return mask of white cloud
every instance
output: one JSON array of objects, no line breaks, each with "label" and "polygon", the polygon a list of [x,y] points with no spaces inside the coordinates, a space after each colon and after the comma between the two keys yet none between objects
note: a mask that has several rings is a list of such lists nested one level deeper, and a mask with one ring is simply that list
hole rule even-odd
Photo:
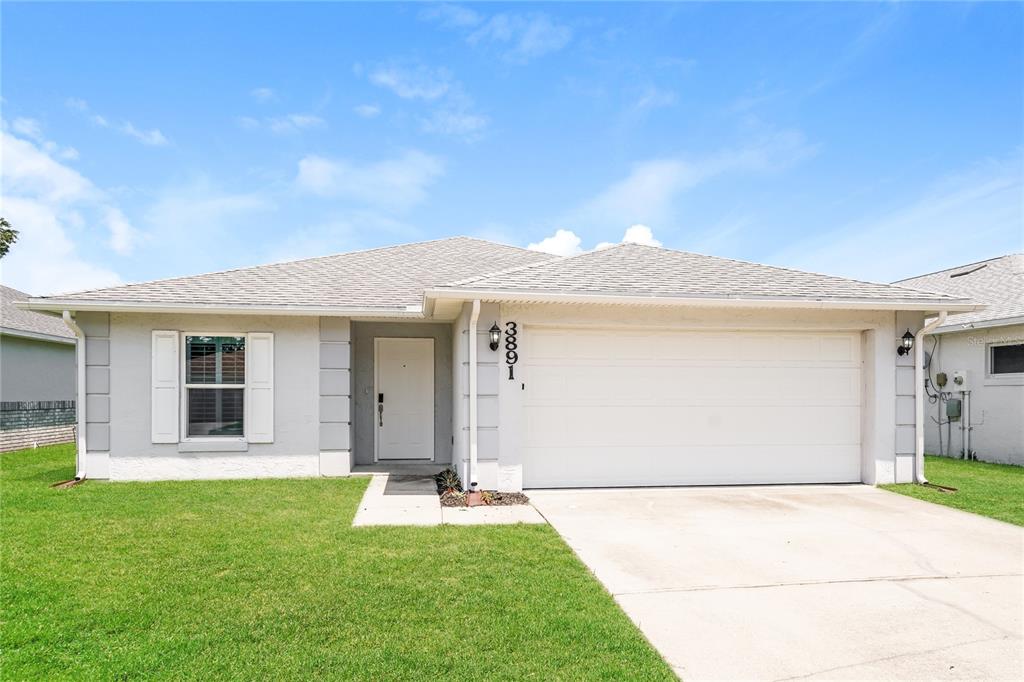
[{"label": "white cloud", "polygon": [[11,125],[13,131],[21,135],[37,141],[43,141],[42,129],[41,125],[37,120],[29,118],[15,118]]},{"label": "white cloud", "polygon": [[[62,147],[52,140],[46,139],[42,125],[38,120],[25,117],[14,118],[10,125],[10,129],[19,135],[37,142],[45,153],[66,160],[76,160],[80,155],[74,147]],[[3,126],[6,127],[6,121]]]},{"label": "white cloud", "polygon": [[312,154],[300,160],[296,184],[299,189],[319,196],[344,199],[391,209],[403,209],[425,200],[427,187],[444,173],[444,163],[438,158],[412,149],[396,158],[365,164],[360,164],[344,159],[330,159]]},{"label": "white cloud", "polygon": [[369,79],[374,85],[388,89],[403,99],[435,100],[447,93],[452,83],[452,74],[445,68],[432,68],[421,64],[404,66],[394,62],[387,64],[379,65],[370,72]]},{"label": "white cloud", "polygon": [[[627,228],[620,243],[630,243],[656,247],[660,247],[664,244],[653,236],[651,228],[642,224],[636,224]],[[602,250],[616,245],[616,242],[601,242],[595,248],[595,250]]]},{"label": "white cloud", "polygon": [[433,68],[423,65],[404,66],[393,63],[376,66],[369,76],[372,83],[390,90],[403,99],[420,100],[433,103],[433,108],[418,120],[424,132],[462,137],[468,140],[475,140],[489,123],[488,117],[476,111],[474,101],[448,70],[443,68]]},{"label": "white cloud", "polygon": [[441,26],[445,28],[464,28],[478,26],[484,19],[480,14],[471,9],[457,5],[444,3],[425,8],[419,15],[420,20],[437,22]]},{"label": "white cloud", "polygon": [[577,229],[615,229],[624,224],[654,224],[672,226],[677,221],[676,203],[685,192],[710,179],[730,173],[771,172],[783,169],[813,154],[815,150],[798,131],[781,131],[760,136],[745,146],[729,149],[700,159],[668,158],[648,160],[634,164],[625,177],[614,182],[598,194],[559,218],[556,222]]},{"label": "white cloud", "polygon": [[285,116],[269,119],[267,123],[268,129],[277,134],[291,134],[302,130],[325,127],[326,124],[324,120],[318,116],[310,114],[289,114]]},{"label": "white cloud", "polygon": [[10,252],[0,263],[1,277],[5,284],[36,294],[53,293],[119,284],[121,280],[114,271],[87,261],[78,251],[75,238],[86,242],[98,240],[92,232],[96,226],[104,223],[110,211],[118,211],[106,195],[84,176],[53,159],[43,148],[3,130],[0,142],[4,152],[0,165],[0,177],[4,188],[2,213],[21,234]]},{"label": "white cloud", "polygon": [[268,87],[257,87],[249,91],[250,96],[257,101],[264,102],[270,101],[276,99],[276,94],[274,90]]},{"label": "white cloud", "polygon": [[548,15],[541,13],[522,14],[504,13],[494,16],[482,26],[470,34],[466,40],[472,45],[487,43],[497,43],[505,46],[502,55],[503,59],[512,63],[523,64],[535,58],[563,49],[571,41],[573,33],[569,26],[555,22]]},{"label": "white cloud", "polygon": [[375,104],[362,104],[353,108],[353,111],[358,115],[364,118],[373,118],[379,115],[381,111],[380,107]]},{"label": "white cloud", "polygon": [[645,113],[654,109],[667,107],[671,106],[677,102],[678,97],[675,92],[661,89],[654,86],[645,87],[632,106],[632,110],[636,113]]},{"label": "white cloud", "polygon": [[562,256],[570,256],[582,253],[581,242],[581,238],[572,231],[564,229],[558,229],[553,235],[543,239],[540,242],[528,244],[527,249]]},{"label": "white cloud", "polygon": [[106,213],[106,223],[110,232],[109,244],[114,251],[121,255],[128,255],[133,251],[140,234],[131,224],[121,210],[115,207],[109,207]]},{"label": "white cloud", "polygon": [[143,130],[138,129],[130,122],[126,121],[114,127],[127,136],[134,138],[146,145],[153,146],[164,146],[170,143],[159,129]]},{"label": "white cloud", "polygon": [[88,114],[91,121],[97,126],[117,131],[122,134],[131,137],[148,146],[166,146],[170,142],[160,130],[155,128],[147,130],[136,127],[132,122],[125,120],[119,123],[113,123],[106,117],[97,113],[93,113],[89,105],[85,100],[78,98],[68,98],[65,102],[68,107],[84,114]]},{"label": "white cloud", "polygon": [[942,178],[906,205],[886,213],[866,216],[835,229],[790,244],[772,255],[767,261],[781,265],[874,281],[891,281],[1021,250],[1024,239],[1024,219],[1019,198],[1024,195],[1024,173],[1019,164],[1019,156],[1003,160],[987,160],[961,172]]},{"label": "white cloud", "polygon": [[326,121],[317,115],[311,114],[294,113],[281,116],[271,117],[266,117],[262,119],[246,116],[238,117],[237,121],[239,126],[246,130],[265,130],[278,135],[291,135],[307,130],[318,129],[326,127]]},{"label": "white cloud", "polygon": [[423,120],[422,125],[424,131],[434,133],[456,136],[461,136],[473,140],[490,122],[486,116],[468,111],[462,107],[438,108],[427,118]]}]

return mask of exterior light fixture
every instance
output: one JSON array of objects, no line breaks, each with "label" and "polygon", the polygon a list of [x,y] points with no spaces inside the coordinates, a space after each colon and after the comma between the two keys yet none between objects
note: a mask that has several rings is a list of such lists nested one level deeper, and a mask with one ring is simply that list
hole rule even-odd
[{"label": "exterior light fixture", "polygon": [[495,322],[489,330],[489,346],[492,351],[496,351],[498,349],[500,341],[501,331],[496,322]]},{"label": "exterior light fixture", "polygon": [[914,336],[908,328],[906,332],[902,337],[901,344],[897,349],[898,355],[903,356],[909,354],[913,348],[914,344]]}]

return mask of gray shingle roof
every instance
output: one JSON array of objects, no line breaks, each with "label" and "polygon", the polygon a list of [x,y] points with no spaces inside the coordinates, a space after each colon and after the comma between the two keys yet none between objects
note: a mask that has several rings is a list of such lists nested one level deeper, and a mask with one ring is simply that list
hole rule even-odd
[{"label": "gray shingle roof", "polygon": [[979,324],[990,326],[996,321],[1005,320],[1009,323],[1019,322],[1024,316],[1024,254],[1012,254],[899,281],[895,284],[966,297],[988,305],[983,311],[951,314],[944,325],[936,331],[950,331]]},{"label": "gray shingle roof", "polygon": [[957,301],[960,297],[886,284],[859,281],[765,265],[636,244],[621,244],[607,249],[522,267],[499,274],[473,278],[441,287],[479,291],[495,290],[561,294],[582,294],[643,297],[739,299],[788,299],[832,301],[873,300],[892,302],[918,302],[928,304]]},{"label": "gray shingle roof", "polygon": [[71,340],[75,338],[73,334],[60,318],[48,314],[20,309],[13,304],[17,301],[22,301],[30,298],[29,294],[4,286],[0,286],[0,330],[16,334],[20,332],[30,335],[42,335]]},{"label": "gray shingle roof", "polygon": [[303,307],[332,307],[389,311],[420,308],[425,288],[468,277],[552,259],[550,255],[467,237],[452,238],[394,246],[308,259],[121,286],[49,297],[58,300],[147,304],[194,304],[211,306],[266,307],[282,306]]},{"label": "gray shingle roof", "polygon": [[626,244],[565,258],[465,237],[458,237],[357,252],[33,299],[34,305],[75,308],[75,304],[238,308],[363,311],[369,314],[419,314],[426,291],[480,291],[498,294],[577,294],[587,296],[626,296],[637,300],[665,298],[746,299],[805,302],[845,302],[921,306],[928,308],[944,303],[965,304],[970,302],[950,295],[885,284],[865,282],[654,247]]}]

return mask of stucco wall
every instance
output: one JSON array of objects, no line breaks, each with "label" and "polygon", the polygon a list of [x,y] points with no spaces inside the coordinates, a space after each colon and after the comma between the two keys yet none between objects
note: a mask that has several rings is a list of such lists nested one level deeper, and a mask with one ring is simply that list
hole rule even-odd
[{"label": "stucco wall", "polygon": [[[491,351],[489,347],[489,328],[496,323],[501,324],[501,313],[497,304],[483,302],[479,315],[475,342],[477,346],[477,485],[483,489],[500,489],[499,479],[500,421],[499,391],[500,381],[499,352]],[[469,345],[472,341],[469,337],[469,323],[471,304],[467,303],[454,325],[454,353],[456,429],[455,434],[454,465],[464,483],[468,483],[469,437]]]},{"label": "stucco wall", "polygon": [[[933,342],[938,340],[929,374],[933,381],[937,373],[945,371],[951,378],[953,370],[966,370],[971,392],[971,449],[983,461],[1024,464],[1024,377],[987,377],[988,344],[1011,341],[1024,342],[1024,324],[999,328],[975,329],[932,336],[926,341],[926,349],[931,350]],[[926,403],[926,452],[940,454],[939,427],[935,420],[939,417],[940,405],[936,403]],[[943,449],[952,456],[959,456],[961,452],[962,421],[953,423],[949,432],[953,441],[947,445],[947,427],[942,427]],[[953,391],[951,382],[942,390]],[[943,404],[941,416],[945,422],[945,408]],[[953,396],[963,399],[962,395],[958,392]]]},{"label": "stucco wall", "polygon": [[[319,367],[319,318],[306,317],[126,314],[119,313],[110,315],[109,347],[110,417],[110,478],[123,480],[142,479],[237,478],[319,475],[319,431],[317,379]],[[252,331],[274,332],[274,443],[249,443],[245,452],[183,452],[180,444],[155,444],[151,442],[151,334],[153,330],[175,330],[183,332],[245,333]]]},{"label": "stucco wall", "polygon": [[43,341],[0,334],[0,400],[6,402],[75,400],[75,345]]},{"label": "stucco wall", "polygon": [[[658,329],[742,329],[860,331],[862,336],[863,383],[861,414],[862,480],[867,483],[888,483],[911,480],[913,447],[913,375],[911,363],[909,384],[904,369],[898,370],[896,349],[905,327],[896,330],[897,324],[910,326],[913,332],[920,326],[920,314],[901,316],[885,311],[844,311],[644,307],[557,305],[503,305],[500,326],[511,320],[518,322],[520,364],[530,353],[530,326],[615,326],[625,324]],[[522,424],[521,414],[522,392],[521,381],[508,381],[503,354],[495,354],[481,351],[481,358],[492,356],[501,367],[496,388],[500,395],[499,465],[495,473],[499,489],[514,490],[522,485],[522,468],[519,453]],[[907,396],[910,408],[908,423]]]},{"label": "stucco wall", "polygon": [[380,337],[403,338],[434,338],[434,462],[450,463],[453,446],[452,413],[453,408],[452,391],[453,380],[452,361],[452,328],[451,324],[370,322],[352,322],[352,335],[354,366],[353,386],[354,422],[354,461],[358,464],[372,464],[374,460],[374,416],[375,412],[374,379],[374,339]]}]

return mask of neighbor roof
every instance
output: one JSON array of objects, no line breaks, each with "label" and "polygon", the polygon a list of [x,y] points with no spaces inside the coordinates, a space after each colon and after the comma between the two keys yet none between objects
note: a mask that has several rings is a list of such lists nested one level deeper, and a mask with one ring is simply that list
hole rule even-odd
[{"label": "neighbor roof", "polygon": [[940,333],[975,327],[998,326],[1024,323],[1024,254],[1012,254],[898,281],[897,285],[914,287],[973,299],[988,306],[984,310],[950,315],[944,325],[935,331]]},{"label": "neighbor roof", "polygon": [[205,310],[236,313],[244,310],[419,317],[435,298],[477,297],[483,291],[489,300],[507,300],[516,296],[573,296],[592,301],[617,296],[627,303],[723,302],[736,304],[773,302],[793,306],[813,305],[919,309],[974,309],[970,301],[945,294],[846,279],[629,243],[565,258],[465,237],[458,237],[324,257],[33,299],[33,309],[68,309]]},{"label": "neighbor roof", "polygon": [[114,287],[34,299],[34,303],[65,300],[74,309],[74,303],[113,303],[155,307],[181,305],[200,307],[324,309],[334,309],[389,313],[421,310],[425,288],[473,276],[552,259],[551,255],[467,237],[449,238],[294,261]]},{"label": "neighbor roof", "polygon": [[497,291],[549,295],[583,295],[613,297],[693,299],[788,300],[835,302],[874,301],[881,303],[903,303],[936,306],[970,303],[961,297],[893,285],[867,282],[650,246],[628,243],[567,258],[534,264],[497,274],[470,279],[436,288],[439,292],[448,289],[481,292]]},{"label": "neighbor roof", "polygon": [[0,286],[0,333],[63,343],[73,342],[74,335],[61,319],[53,315],[21,309],[15,306],[15,302],[30,299],[30,294],[5,286]]}]

